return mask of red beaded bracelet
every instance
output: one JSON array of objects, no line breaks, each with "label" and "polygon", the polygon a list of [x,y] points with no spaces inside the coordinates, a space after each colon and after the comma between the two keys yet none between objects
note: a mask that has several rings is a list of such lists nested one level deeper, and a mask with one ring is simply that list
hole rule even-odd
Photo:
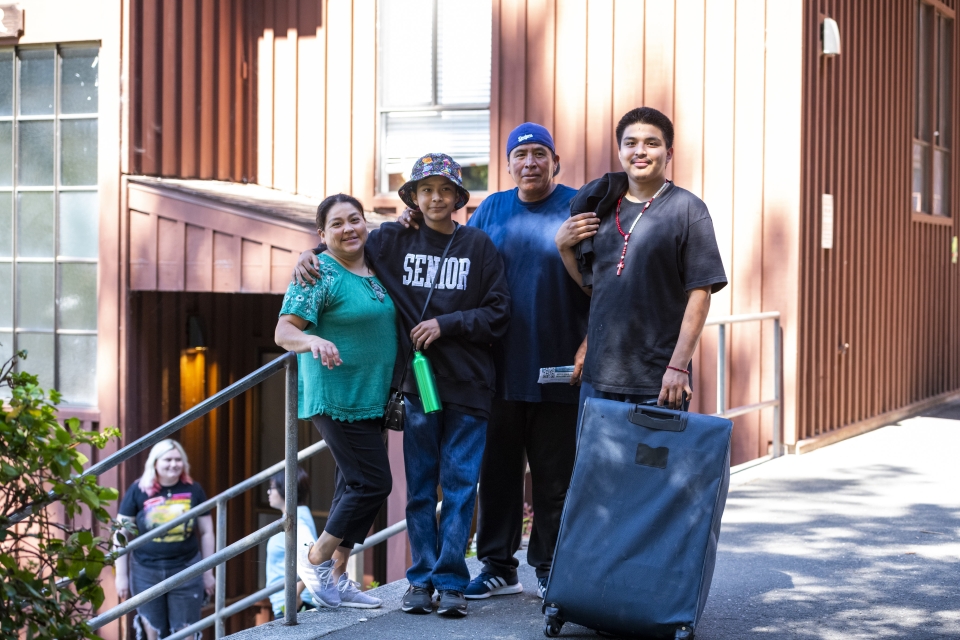
[{"label": "red beaded bracelet", "polygon": [[667,369],[668,369],[676,371],[682,373],[686,375],[690,375],[689,371],[685,369],[679,368],[669,365],[668,364]]}]

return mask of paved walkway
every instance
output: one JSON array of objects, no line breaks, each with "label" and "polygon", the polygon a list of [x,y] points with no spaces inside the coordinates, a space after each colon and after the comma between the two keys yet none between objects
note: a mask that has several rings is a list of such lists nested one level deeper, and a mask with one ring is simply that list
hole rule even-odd
[{"label": "paved walkway", "polygon": [[[800,640],[960,638],[960,405],[960,401],[905,421],[811,453],[773,461],[735,475],[726,509],[713,588],[697,633],[697,640],[761,639]],[[298,628],[284,628],[276,622],[232,636],[233,640],[304,640],[322,637],[356,640],[478,638],[482,639],[543,639],[540,602],[530,590],[536,583],[531,569],[522,564],[521,577],[526,593],[471,603],[469,616],[463,620],[406,615],[396,609],[405,581],[378,589],[387,606],[376,612],[323,611],[304,615]],[[567,623],[560,634],[564,638],[598,638],[592,631]]]}]

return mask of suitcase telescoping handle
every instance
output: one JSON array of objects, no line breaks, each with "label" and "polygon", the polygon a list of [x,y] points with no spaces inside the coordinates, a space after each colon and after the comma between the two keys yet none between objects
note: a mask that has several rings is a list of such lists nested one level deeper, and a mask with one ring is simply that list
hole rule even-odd
[{"label": "suitcase telescoping handle", "polygon": [[680,432],[685,430],[687,422],[687,413],[661,407],[636,404],[629,412],[628,417],[629,421],[637,425],[652,429],[665,431]]}]

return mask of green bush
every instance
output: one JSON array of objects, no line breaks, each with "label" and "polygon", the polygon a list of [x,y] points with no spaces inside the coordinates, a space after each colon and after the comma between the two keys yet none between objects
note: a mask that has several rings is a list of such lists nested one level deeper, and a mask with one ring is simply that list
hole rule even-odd
[{"label": "green bush", "polygon": [[[116,489],[100,487],[95,476],[79,477],[87,458],[77,448],[83,444],[100,449],[120,434],[114,427],[99,432],[83,431],[79,420],[69,419],[60,425],[55,412],[61,396],[56,390],[43,391],[34,375],[13,372],[16,361],[27,357],[23,350],[0,367],[0,388],[10,388],[10,398],[0,403],[0,585],[0,638],[65,639],[97,638],[85,622],[105,598],[97,576],[112,561],[107,555],[108,541],[87,529],[77,529],[68,524],[85,510],[93,521],[107,524],[113,522],[105,507],[119,496]],[[47,507],[54,501],[51,492],[57,496],[65,522],[58,521],[55,509]],[[29,509],[27,516],[14,525],[11,519]],[[56,585],[67,578],[68,584]]]}]

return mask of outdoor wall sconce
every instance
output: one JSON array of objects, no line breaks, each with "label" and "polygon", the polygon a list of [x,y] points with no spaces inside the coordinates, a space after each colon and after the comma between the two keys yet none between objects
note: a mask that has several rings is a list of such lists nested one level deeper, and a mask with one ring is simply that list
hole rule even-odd
[{"label": "outdoor wall sconce", "polygon": [[837,23],[833,18],[825,17],[822,22],[821,27],[821,42],[822,48],[821,52],[824,57],[833,57],[841,54],[841,42],[839,30]]},{"label": "outdoor wall sconce", "polygon": [[206,349],[206,343],[204,337],[203,327],[200,316],[192,315],[188,317],[187,329],[188,337],[188,349],[201,351]]}]

